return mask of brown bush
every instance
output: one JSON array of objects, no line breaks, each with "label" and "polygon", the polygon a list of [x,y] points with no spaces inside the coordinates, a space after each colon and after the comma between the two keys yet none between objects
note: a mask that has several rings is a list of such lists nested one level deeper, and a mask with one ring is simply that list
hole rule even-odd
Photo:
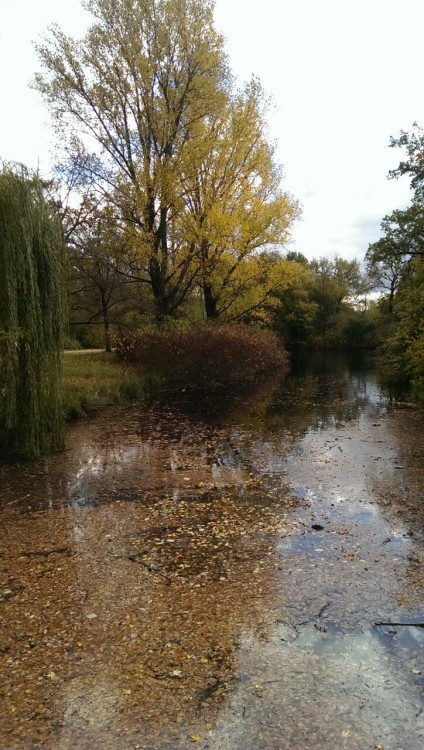
[{"label": "brown bush", "polygon": [[238,389],[257,381],[270,374],[284,371],[287,361],[287,356],[280,341],[274,334],[239,325],[204,325],[180,331],[169,331],[157,329],[146,329],[130,334],[119,342],[116,349],[119,358],[145,373],[154,373],[162,378],[168,390],[182,390],[189,392],[211,393],[215,391]]}]

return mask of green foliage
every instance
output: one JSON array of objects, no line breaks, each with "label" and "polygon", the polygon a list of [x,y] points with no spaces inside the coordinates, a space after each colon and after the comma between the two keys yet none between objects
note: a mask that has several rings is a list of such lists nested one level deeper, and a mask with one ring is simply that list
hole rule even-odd
[{"label": "green foliage", "polygon": [[65,248],[60,224],[52,215],[43,197],[41,185],[36,178],[30,179],[22,170],[21,174],[6,170],[0,176],[0,448],[5,455],[17,453],[29,457],[37,456],[45,451],[60,448],[63,444],[64,428],[61,401],[61,358],[63,341],[65,286]]},{"label": "green foliage", "polygon": [[300,253],[287,253],[287,262],[296,271],[289,283],[279,289],[275,288],[275,296],[278,303],[274,305],[271,316],[273,329],[278,332],[290,349],[305,347],[325,349],[334,348],[341,349],[372,348],[377,345],[376,324],[376,314],[367,310],[367,304],[364,297],[368,289],[367,281],[362,274],[357,260],[350,261],[337,257],[333,260],[322,258],[308,262]]},{"label": "green foliage", "polygon": [[375,315],[366,311],[361,312],[354,310],[349,310],[341,317],[340,334],[339,338],[347,349],[375,349],[378,344],[378,333]]},{"label": "green foliage", "polygon": [[421,322],[417,337],[412,342],[409,348],[408,355],[409,362],[411,373],[411,384],[416,395],[420,400],[424,402],[424,323]]},{"label": "green foliage", "polygon": [[273,311],[272,326],[285,343],[291,348],[311,342],[313,334],[314,323],[318,308],[317,303],[312,300],[311,292],[314,280],[311,272],[298,253],[293,253],[290,262],[297,271],[294,281],[285,289],[277,291],[275,296],[278,303],[274,307]]},{"label": "green foliage", "polygon": [[398,167],[390,173],[390,177],[410,176],[413,193],[412,204],[405,209],[395,210],[380,223],[385,236],[369,248],[369,261],[385,272],[385,287],[389,289],[388,310],[392,315],[391,327],[383,348],[386,372],[392,381],[405,385],[411,385],[420,399],[424,399],[424,334],[423,330],[424,310],[424,203],[424,131],[415,123],[411,132],[402,131],[398,138],[391,138],[391,146],[404,149],[407,157],[401,161]]},{"label": "green foliage", "polygon": [[344,347],[349,348],[354,346],[355,337],[350,336],[346,337],[347,330],[344,326],[346,314],[351,319],[361,316],[357,310],[359,298],[368,290],[357,260],[349,261],[337,256],[333,261],[323,258],[311,261],[310,266],[314,276],[314,280],[311,289],[311,299],[317,306],[313,326],[314,330],[313,339],[314,344],[325,348]]},{"label": "green foliage", "polygon": [[424,197],[424,129],[414,122],[411,132],[401,131],[397,138],[392,137],[390,140],[390,146],[396,148],[401,148],[406,151],[407,158],[401,161],[397,169],[390,171],[389,176],[396,179],[403,175],[409,175],[411,179],[411,187],[414,192],[414,196],[413,203],[417,205],[422,204]]},{"label": "green foliage", "polygon": [[82,347],[80,342],[76,339],[71,336],[67,335],[66,335],[63,342],[63,346],[65,350],[80,350]]},{"label": "green foliage", "polygon": [[129,335],[118,344],[116,353],[121,360],[136,367],[137,371],[154,373],[162,379],[167,390],[204,396],[228,390],[237,390],[272,372],[282,372],[286,365],[286,355],[280,342],[275,335],[240,325],[226,325],[220,326],[208,324],[184,330],[168,331],[161,329],[148,329]]},{"label": "green foliage", "polygon": [[402,285],[397,296],[394,324],[383,349],[385,364],[385,369],[392,381],[404,385],[413,385],[418,391],[422,392],[424,371],[423,344],[424,296],[424,267],[421,260],[417,259],[408,278]]}]

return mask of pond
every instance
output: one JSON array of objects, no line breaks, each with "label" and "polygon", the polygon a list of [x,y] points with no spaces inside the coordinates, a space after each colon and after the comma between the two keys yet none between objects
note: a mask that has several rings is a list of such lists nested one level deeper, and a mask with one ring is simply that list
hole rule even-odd
[{"label": "pond", "polygon": [[115,406],[69,428],[67,451],[35,463],[1,468],[0,693],[0,749],[94,748],[160,750],[193,747],[225,750],[341,748],[355,749],[418,750],[424,741],[424,524],[423,413],[418,407],[394,400],[382,385],[372,356],[314,355],[293,364],[291,373],[253,399],[207,421],[167,408]]}]

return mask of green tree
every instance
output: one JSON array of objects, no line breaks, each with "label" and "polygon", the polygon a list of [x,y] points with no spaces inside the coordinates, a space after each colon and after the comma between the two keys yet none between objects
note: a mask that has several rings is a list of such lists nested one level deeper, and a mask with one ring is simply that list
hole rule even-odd
[{"label": "green tree", "polygon": [[424,313],[424,267],[421,258],[413,261],[408,276],[403,279],[396,296],[396,305],[394,313],[394,324],[384,346],[386,368],[393,380],[406,384],[413,383],[419,387],[421,397],[424,398],[424,331],[423,327]]},{"label": "green tree", "polygon": [[272,327],[282,338],[289,348],[293,348],[300,344],[305,345],[311,342],[313,337],[314,325],[318,309],[318,303],[313,301],[312,294],[314,283],[314,277],[308,266],[308,262],[301,253],[287,253],[286,262],[290,263],[296,273],[290,285],[283,289],[277,290],[276,295],[279,304],[274,306]]},{"label": "green tree", "polygon": [[41,182],[34,178],[29,178],[22,169],[20,174],[5,170],[0,177],[0,446],[5,454],[16,453],[34,457],[47,450],[60,448],[63,444],[64,422],[61,404],[61,371],[62,341],[66,302],[65,271],[65,249],[61,225],[44,199]]},{"label": "green tree", "polygon": [[389,177],[398,178],[404,175],[409,176],[413,197],[411,204],[405,209],[397,209],[384,218],[381,224],[384,234],[381,240],[369,249],[369,260],[384,271],[386,282],[389,286],[389,308],[393,313],[391,327],[383,348],[388,372],[393,379],[406,383],[412,383],[419,393],[420,397],[424,399],[424,332],[422,322],[424,318],[424,276],[423,269],[424,247],[424,130],[415,123],[410,132],[402,131],[397,138],[392,138],[390,145],[404,150],[406,155],[397,168],[389,173]]},{"label": "green tree", "polygon": [[395,148],[400,148],[406,151],[406,159],[402,160],[397,168],[389,172],[389,178],[396,179],[404,175],[410,176],[411,180],[411,187],[414,193],[413,202],[417,205],[422,205],[424,200],[424,129],[414,122],[411,132],[401,131],[397,138],[391,136],[390,143],[390,147]]},{"label": "green tree", "polygon": [[400,285],[405,268],[405,262],[403,254],[398,252],[398,247],[390,236],[387,235],[369,246],[365,258],[368,277],[373,288],[387,290],[388,312],[391,316],[393,312],[395,294]]},{"label": "green tree", "polygon": [[314,259],[309,263],[314,276],[314,281],[311,291],[311,300],[317,304],[317,310],[314,323],[316,343],[325,348],[331,345],[343,346],[348,343],[344,338],[345,324],[345,313],[349,313],[350,319],[358,305],[359,297],[367,292],[368,286],[362,274],[357,260],[350,261],[337,257],[333,261],[325,258]]}]

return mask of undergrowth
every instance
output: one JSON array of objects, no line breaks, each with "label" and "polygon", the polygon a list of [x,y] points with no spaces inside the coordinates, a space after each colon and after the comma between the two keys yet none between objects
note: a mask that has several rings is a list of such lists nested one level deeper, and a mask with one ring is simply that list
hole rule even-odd
[{"label": "undergrowth", "polygon": [[119,342],[116,349],[117,358],[132,366],[138,374],[154,373],[160,378],[166,391],[203,397],[225,392],[237,392],[258,382],[269,374],[283,372],[287,363],[287,357],[281,342],[275,334],[240,325],[203,325],[188,329],[175,331],[147,328],[130,334]]}]

